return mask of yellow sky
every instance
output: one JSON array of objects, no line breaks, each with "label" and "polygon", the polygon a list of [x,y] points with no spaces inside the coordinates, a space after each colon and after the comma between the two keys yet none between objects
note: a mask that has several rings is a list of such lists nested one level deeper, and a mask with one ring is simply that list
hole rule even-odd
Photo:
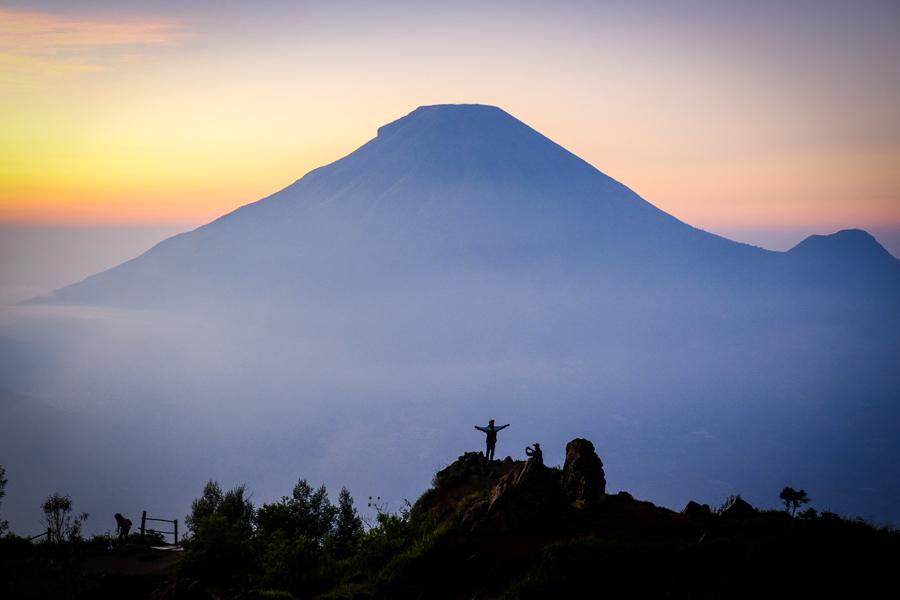
[{"label": "yellow sky", "polygon": [[513,16],[487,11],[478,18],[406,11],[356,12],[353,17],[314,8],[219,14],[214,10],[179,11],[164,1],[135,14],[102,10],[0,8],[0,223],[83,225],[137,223],[196,225],[276,191],[312,169],[341,157],[374,136],[376,128],[425,103],[464,102],[495,103],[638,192],[650,202],[692,224],[707,228],[801,226],[820,228],[900,226],[900,78],[898,45],[887,38],[900,22],[871,24],[846,51],[831,34],[847,23],[815,22],[807,30],[788,22],[784,31],[767,29],[764,20],[723,13],[707,22],[671,21],[666,14],[640,15],[527,9]]}]

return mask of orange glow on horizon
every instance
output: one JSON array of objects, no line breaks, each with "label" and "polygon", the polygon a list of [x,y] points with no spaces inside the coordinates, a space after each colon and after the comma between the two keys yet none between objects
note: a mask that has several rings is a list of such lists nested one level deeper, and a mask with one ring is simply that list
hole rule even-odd
[{"label": "orange glow on horizon", "polygon": [[[396,35],[357,15],[347,21],[307,10],[256,29],[245,19],[217,21],[208,14],[190,17],[81,14],[73,7],[68,13],[0,8],[0,223],[69,225],[112,224],[201,224],[279,190],[311,170],[342,157],[375,136],[376,128],[423,104],[470,101],[498,105],[681,220],[702,228],[900,226],[900,98],[887,73],[871,72],[888,82],[880,94],[860,85],[835,85],[840,68],[849,79],[864,71],[859,65],[823,61],[827,74],[817,74],[807,63],[763,62],[754,38],[751,53],[721,57],[666,29],[624,24],[602,32],[576,24],[564,10],[541,20],[530,14],[503,15],[529,34],[529,45],[511,30],[494,31],[488,41],[479,25],[465,21],[420,20]],[[649,32],[640,47],[633,46],[634,34]]]}]

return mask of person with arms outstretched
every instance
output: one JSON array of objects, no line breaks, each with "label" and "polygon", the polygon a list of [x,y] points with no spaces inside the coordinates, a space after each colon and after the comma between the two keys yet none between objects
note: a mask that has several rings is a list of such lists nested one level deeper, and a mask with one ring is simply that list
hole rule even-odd
[{"label": "person with arms outstretched", "polygon": [[476,429],[485,433],[486,435],[486,451],[485,456],[488,461],[493,460],[497,438],[497,433],[501,430],[509,426],[509,423],[501,426],[495,426],[495,422],[492,418],[489,422],[487,427],[475,426]]}]

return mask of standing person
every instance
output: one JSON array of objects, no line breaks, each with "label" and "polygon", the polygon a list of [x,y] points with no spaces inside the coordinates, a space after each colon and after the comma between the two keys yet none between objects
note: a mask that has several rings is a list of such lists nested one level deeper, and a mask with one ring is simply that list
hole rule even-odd
[{"label": "standing person", "polygon": [[475,426],[476,429],[486,433],[486,451],[485,456],[488,461],[493,460],[497,438],[497,433],[501,430],[509,426],[509,423],[501,426],[495,426],[495,422],[492,418],[489,422],[487,427]]},{"label": "standing person", "polygon": [[118,534],[118,542],[124,542],[132,526],[132,522],[119,513],[117,513],[114,515],[117,525],[116,530]]},{"label": "standing person", "polygon": [[543,465],[542,451],[539,443],[534,443],[533,447],[529,446],[525,448],[526,455],[530,457],[531,461],[535,463]]}]

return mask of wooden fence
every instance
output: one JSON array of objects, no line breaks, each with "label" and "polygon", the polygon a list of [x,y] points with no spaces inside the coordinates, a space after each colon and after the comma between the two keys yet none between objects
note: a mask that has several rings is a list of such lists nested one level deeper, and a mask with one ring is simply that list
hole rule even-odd
[{"label": "wooden fence", "polygon": [[[147,516],[147,511],[145,510],[142,514],[140,533],[142,540],[146,533],[158,533],[164,535],[174,535],[174,545],[178,545],[178,520],[173,520],[157,518],[152,518]],[[165,531],[147,528],[146,524],[149,522],[164,522],[173,524],[173,531]]]}]

